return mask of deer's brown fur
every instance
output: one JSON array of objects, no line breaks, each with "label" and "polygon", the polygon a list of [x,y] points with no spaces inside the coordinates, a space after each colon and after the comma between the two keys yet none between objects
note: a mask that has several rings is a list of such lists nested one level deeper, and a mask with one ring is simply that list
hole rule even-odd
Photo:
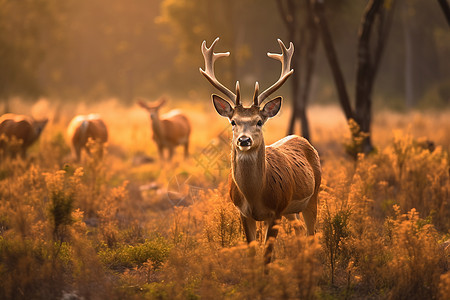
[{"label": "deer's brown fur", "polygon": [[41,133],[45,127],[48,121],[47,119],[41,120],[35,120],[29,116],[17,114],[9,113],[1,116],[0,119],[0,136],[3,135],[9,140],[13,138],[19,141],[20,139],[20,145],[17,146],[7,147],[7,143],[4,141],[0,141],[0,148],[7,152],[14,157],[19,153],[23,158],[25,157],[27,148],[31,146],[39,137]]},{"label": "deer's brown fur", "polygon": [[169,160],[171,160],[175,149],[178,145],[183,145],[185,158],[189,157],[189,142],[191,130],[191,126],[188,118],[180,110],[173,110],[165,114],[161,115],[159,113],[160,108],[165,104],[165,99],[163,98],[156,102],[150,103],[139,100],[138,103],[141,107],[148,111],[151,121],[151,125],[153,133],[153,139],[156,143],[161,160],[164,160],[164,149],[168,149],[169,155]]},{"label": "deer's brown fur", "polygon": [[69,124],[67,130],[67,134],[68,140],[72,150],[74,156],[78,162],[81,158],[81,152],[83,148],[87,153],[91,153],[87,146],[89,139],[91,139],[99,144],[100,148],[99,154],[102,155],[103,151],[103,144],[108,141],[108,130],[106,125],[102,119],[98,114],[91,114],[87,115],[78,115],[73,118]]},{"label": "deer's brown fur", "polygon": [[302,137],[293,135],[284,138],[269,146],[265,146],[262,127],[268,119],[275,116],[280,110],[282,101],[281,97],[270,100],[261,109],[260,104],[272,93],[280,87],[293,72],[290,68],[290,63],[293,53],[293,44],[288,48],[279,40],[282,54],[268,54],[268,56],[281,61],[282,65],[281,75],[277,82],[260,94],[258,82],[256,83],[252,106],[244,107],[241,102],[239,84],[236,84],[236,93],[231,92],[218,81],[214,73],[214,63],[217,58],[228,56],[230,53],[214,53],[213,48],[218,39],[208,49],[203,41],[202,50],[205,61],[205,70],[200,70],[210,83],[225,95],[234,105],[217,95],[212,96],[213,104],[217,112],[222,116],[228,118],[233,128],[232,148],[231,152],[230,197],[240,212],[246,237],[249,243],[256,239],[256,221],[263,221],[267,224],[265,262],[270,262],[272,258],[273,240],[278,235],[277,222],[284,216],[291,220],[296,219],[301,211],[304,218],[308,235],[314,235],[317,212],[317,200],[321,179],[321,169],[318,153],[310,143]]}]

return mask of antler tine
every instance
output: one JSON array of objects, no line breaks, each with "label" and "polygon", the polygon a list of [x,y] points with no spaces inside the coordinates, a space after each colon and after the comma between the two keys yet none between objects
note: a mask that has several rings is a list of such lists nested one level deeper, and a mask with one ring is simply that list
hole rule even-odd
[{"label": "antler tine", "polygon": [[[279,39],[277,40],[282,52],[281,54],[267,53],[268,57],[281,61],[282,67],[280,78],[271,86],[263,92],[257,97],[257,104],[259,105],[270,95],[283,85],[287,78],[295,71],[292,69],[290,69],[291,60],[293,55],[294,49],[293,43],[291,41],[288,50],[282,41]],[[257,93],[255,89],[255,97]],[[255,104],[256,106],[256,99]]]},{"label": "antler tine", "polygon": [[253,105],[255,106],[259,106],[260,103],[258,101],[259,85],[259,84],[257,81],[255,84],[255,88],[253,98],[253,103],[254,101]]},{"label": "antler tine", "polygon": [[201,48],[202,52],[205,62],[205,70],[199,69],[201,73],[205,76],[208,81],[221,92],[227,96],[229,100],[230,100],[236,105],[240,105],[240,98],[239,85],[237,82],[236,89],[237,89],[236,94],[232,92],[217,80],[215,76],[214,69],[214,64],[217,59],[223,57],[229,56],[231,52],[219,53],[214,53],[213,51],[215,45],[220,38],[216,38],[209,48],[206,45],[206,41],[203,41]]}]

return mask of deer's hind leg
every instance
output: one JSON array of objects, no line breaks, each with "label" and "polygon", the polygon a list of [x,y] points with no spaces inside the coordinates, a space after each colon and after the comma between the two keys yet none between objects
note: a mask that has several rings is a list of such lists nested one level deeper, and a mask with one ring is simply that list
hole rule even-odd
[{"label": "deer's hind leg", "polygon": [[307,235],[314,235],[315,233],[315,227],[317,216],[317,209],[318,191],[316,190],[312,196],[307,206],[302,212],[303,217],[305,222],[307,233]]},{"label": "deer's hind leg", "polygon": [[241,218],[245,235],[248,243],[252,243],[251,242],[256,240],[256,222],[254,219],[245,217],[241,213]]},{"label": "deer's hind leg", "polygon": [[189,139],[184,145],[184,156],[186,160],[189,156]]}]

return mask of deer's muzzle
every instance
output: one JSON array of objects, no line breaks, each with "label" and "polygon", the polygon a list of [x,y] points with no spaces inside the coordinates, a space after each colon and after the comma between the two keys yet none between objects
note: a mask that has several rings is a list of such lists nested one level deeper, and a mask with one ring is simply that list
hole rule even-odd
[{"label": "deer's muzzle", "polygon": [[239,147],[250,147],[252,144],[252,139],[250,137],[246,136],[242,136],[238,138],[238,142],[237,143]]}]

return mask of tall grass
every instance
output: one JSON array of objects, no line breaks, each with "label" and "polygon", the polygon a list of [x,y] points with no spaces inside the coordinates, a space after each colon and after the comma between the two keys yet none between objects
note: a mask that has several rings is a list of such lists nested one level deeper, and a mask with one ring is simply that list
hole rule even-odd
[{"label": "tall grass", "polygon": [[[312,126],[314,141],[323,161],[323,182],[319,197],[320,201],[317,235],[313,238],[295,234],[295,225],[283,219],[275,246],[275,261],[267,267],[263,263],[263,225],[258,223],[257,242],[246,244],[238,212],[229,200],[226,180],[228,173],[226,166],[229,155],[226,143],[216,148],[221,157],[205,167],[196,158],[212,145],[216,145],[227,124],[216,122],[216,116],[201,106],[191,108],[181,101],[193,124],[192,157],[185,162],[179,148],[173,162],[164,164],[157,161],[146,165],[134,165],[133,156],[137,152],[156,157],[156,149],[150,139],[148,117],[135,106],[127,108],[113,103],[102,114],[110,127],[111,140],[102,159],[86,155],[80,163],[74,163],[64,137],[65,125],[74,112],[99,111],[102,105],[63,109],[58,122],[49,124],[38,143],[31,148],[26,159],[2,158],[0,165],[0,299],[44,299],[74,296],[89,299],[290,299],[342,298],[405,299],[447,299],[450,295],[449,249],[444,242],[450,238],[450,192],[449,155],[450,145],[448,112],[400,115],[384,112],[375,117],[374,136],[377,151],[367,156],[348,156],[345,152],[358,146],[358,142],[347,130],[345,119],[333,116],[340,112],[332,108],[312,108],[318,122]],[[268,143],[283,137],[285,118],[276,118],[267,125],[265,134]],[[433,140],[435,147],[428,147],[424,140]],[[128,118],[132,126],[125,126]]]}]

